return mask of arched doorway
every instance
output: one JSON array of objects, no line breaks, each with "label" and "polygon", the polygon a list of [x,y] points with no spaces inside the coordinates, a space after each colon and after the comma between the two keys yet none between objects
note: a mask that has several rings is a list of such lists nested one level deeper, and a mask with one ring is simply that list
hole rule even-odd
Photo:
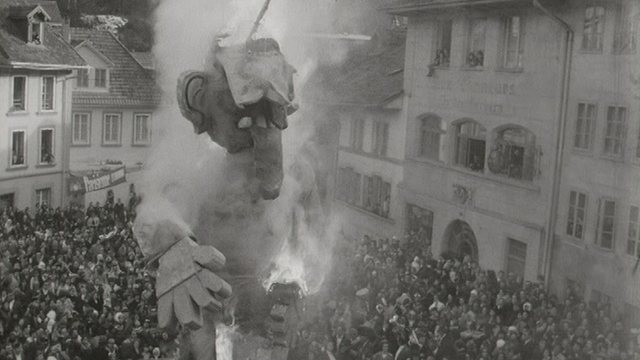
[{"label": "arched doorway", "polygon": [[455,257],[461,260],[468,255],[473,261],[478,262],[478,249],[475,235],[469,224],[461,220],[455,220],[447,226],[444,235],[444,240],[445,244],[443,254],[447,254],[453,257]]}]

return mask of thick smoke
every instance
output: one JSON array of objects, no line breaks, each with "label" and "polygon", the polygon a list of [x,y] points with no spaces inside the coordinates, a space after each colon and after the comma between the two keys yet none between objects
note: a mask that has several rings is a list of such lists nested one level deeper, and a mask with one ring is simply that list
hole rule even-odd
[{"label": "thick smoke", "polygon": [[[152,155],[147,164],[147,177],[140,187],[145,202],[152,202],[155,197],[168,199],[201,242],[218,247],[227,257],[229,270],[246,274],[253,273],[267,278],[284,265],[295,266],[296,260],[303,263],[303,278],[308,292],[318,291],[329,265],[330,256],[338,226],[335,220],[323,220],[325,214],[318,214],[303,205],[314,191],[316,197],[314,170],[326,166],[315,147],[318,121],[326,121],[322,114],[312,113],[304,98],[297,97],[301,109],[289,118],[290,127],[283,132],[283,141],[285,178],[280,197],[274,201],[258,200],[247,191],[247,180],[238,168],[251,162],[251,152],[231,156],[206,136],[194,134],[190,123],[181,116],[175,99],[177,78],[185,70],[205,70],[215,35],[223,30],[249,29],[265,0],[162,0],[156,8],[154,55],[157,61],[157,77],[164,94],[162,107],[154,117],[154,142]],[[279,42],[286,59],[299,71],[294,79],[296,89],[301,89],[320,62],[342,60],[335,57],[325,58],[315,50],[317,46],[301,35],[317,32],[332,32],[337,3],[333,0],[272,0],[262,24],[261,32],[266,30]],[[145,211],[142,205],[138,211]]]}]

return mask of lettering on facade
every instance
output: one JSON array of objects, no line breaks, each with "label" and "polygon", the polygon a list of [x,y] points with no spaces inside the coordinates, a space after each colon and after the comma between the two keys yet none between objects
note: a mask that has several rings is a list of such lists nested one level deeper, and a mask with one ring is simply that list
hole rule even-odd
[{"label": "lettering on facade", "polygon": [[453,184],[453,201],[460,204],[465,205],[472,205],[473,195],[473,191],[470,189],[458,184]]},{"label": "lettering on facade", "polygon": [[458,81],[444,80],[436,83],[434,88],[438,90],[453,91],[472,93],[479,93],[497,95],[516,95],[516,89],[515,84],[506,82],[473,81],[466,80]]}]

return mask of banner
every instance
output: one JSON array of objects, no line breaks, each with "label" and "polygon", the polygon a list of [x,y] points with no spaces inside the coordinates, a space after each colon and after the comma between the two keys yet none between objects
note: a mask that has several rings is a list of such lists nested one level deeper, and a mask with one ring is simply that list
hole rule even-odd
[{"label": "banner", "polygon": [[86,193],[101,190],[107,188],[126,182],[126,175],[125,166],[117,169],[109,171],[104,171],[85,176],[71,176],[69,183],[69,188],[71,193]]}]

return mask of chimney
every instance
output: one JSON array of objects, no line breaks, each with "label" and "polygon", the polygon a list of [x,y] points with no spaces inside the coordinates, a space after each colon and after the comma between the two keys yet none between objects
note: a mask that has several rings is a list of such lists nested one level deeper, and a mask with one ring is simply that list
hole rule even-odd
[{"label": "chimney", "polygon": [[65,17],[63,20],[62,27],[62,32],[61,34],[63,39],[68,43],[70,43],[70,22],[69,18]]}]

